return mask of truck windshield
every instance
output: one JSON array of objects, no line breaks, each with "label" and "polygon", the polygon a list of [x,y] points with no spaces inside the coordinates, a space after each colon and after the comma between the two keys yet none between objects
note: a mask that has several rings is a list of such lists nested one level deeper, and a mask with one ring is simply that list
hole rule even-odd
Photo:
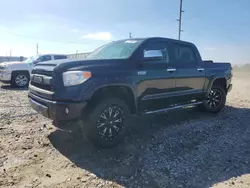
[{"label": "truck windshield", "polygon": [[32,63],[40,57],[41,56],[32,56],[30,57],[23,62],[30,64],[31,63]]},{"label": "truck windshield", "polygon": [[129,39],[131,40],[124,40],[120,41],[112,42],[97,49],[91,53],[87,56],[87,59],[125,59],[129,58],[137,47],[141,44],[142,40],[135,40]]},{"label": "truck windshield", "polygon": [[32,56],[30,57],[23,62],[27,63],[28,63],[28,64],[33,62],[35,58],[36,57]]}]

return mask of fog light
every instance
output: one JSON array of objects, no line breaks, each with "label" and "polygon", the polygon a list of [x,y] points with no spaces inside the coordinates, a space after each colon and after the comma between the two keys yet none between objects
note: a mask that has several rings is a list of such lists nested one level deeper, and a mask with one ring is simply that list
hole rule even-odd
[{"label": "fog light", "polygon": [[67,108],[65,108],[65,113],[68,114],[69,113],[69,109]]}]

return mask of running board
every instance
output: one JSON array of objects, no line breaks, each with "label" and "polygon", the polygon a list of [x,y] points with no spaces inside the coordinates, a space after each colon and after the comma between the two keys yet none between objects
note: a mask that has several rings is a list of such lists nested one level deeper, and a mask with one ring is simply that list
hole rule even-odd
[{"label": "running board", "polygon": [[191,107],[204,103],[202,102],[196,102],[192,103],[183,105],[180,105],[176,106],[163,109],[156,110],[152,111],[147,111],[142,113],[142,115],[148,115],[160,113],[165,113],[169,111],[182,108]]}]

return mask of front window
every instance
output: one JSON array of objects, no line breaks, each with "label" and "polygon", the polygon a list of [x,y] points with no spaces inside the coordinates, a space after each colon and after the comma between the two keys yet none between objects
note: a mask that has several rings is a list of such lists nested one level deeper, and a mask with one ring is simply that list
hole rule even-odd
[{"label": "front window", "polygon": [[170,59],[169,58],[169,54],[168,45],[166,43],[160,42],[150,42],[143,46],[143,58],[148,61],[145,62],[150,62],[155,63],[161,61],[159,62],[165,63],[169,63]]},{"label": "front window", "polygon": [[91,53],[87,56],[87,59],[125,59],[129,58],[139,45],[141,44],[142,40],[134,40],[130,39],[132,40],[124,40],[120,41],[112,42],[97,49]]},{"label": "front window", "polygon": [[30,64],[34,62],[38,57],[36,56],[32,56],[30,57],[23,62]]},{"label": "front window", "polygon": [[28,64],[35,64],[39,62],[42,62],[51,60],[51,56],[50,55],[46,55],[42,56],[43,55],[39,55],[35,56],[32,56],[25,60],[24,62]]}]

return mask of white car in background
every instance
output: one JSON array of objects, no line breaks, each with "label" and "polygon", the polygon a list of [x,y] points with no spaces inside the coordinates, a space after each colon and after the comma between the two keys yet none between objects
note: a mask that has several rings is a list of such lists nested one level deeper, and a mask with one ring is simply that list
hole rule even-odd
[{"label": "white car in background", "polygon": [[13,62],[6,62],[0,63],[0,82],[5,83],[10,83],[12,86],[17,87],[27,87],[29,83],[31,71],[34,65],[39,62],[43,62],[53,60],[63,59],[67,59],[67,55],[53,54],[43,54],[45,55],[41,55],[33,57],[33,56],[24,61],[20,62],[17,61]]}]

